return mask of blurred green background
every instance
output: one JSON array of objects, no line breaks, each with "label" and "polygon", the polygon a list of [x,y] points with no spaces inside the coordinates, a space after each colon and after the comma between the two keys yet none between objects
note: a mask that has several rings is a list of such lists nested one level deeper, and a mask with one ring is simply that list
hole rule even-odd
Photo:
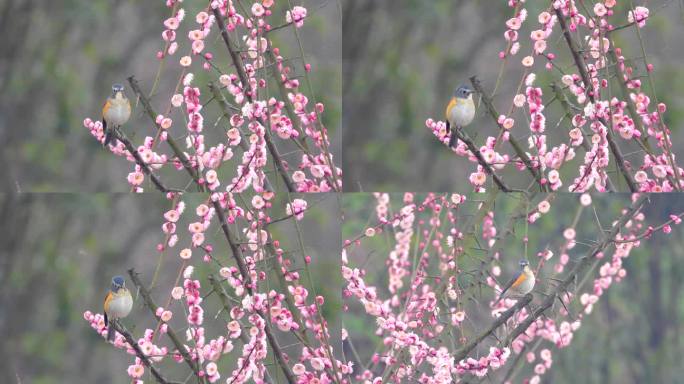
[{"label": "blurred green background", "polygon": [[[506,1],[472,0],[348,0],[343,3],[343,97],[344,185],[346,191],[443,191],[472,192],[467,176],[477,167],[474,163],[449,151],[425,126],[426,119],[443,120],[445,107],[455,88],[461,84],[470,84],[468,78],[476,74],[491,96],[499,71],[498,53],[505,48],[505,21],[514,15]],[[684,9],[681,1],[655,0],[646,2],[635,1],[636,6],[645,2],[651,11],[646,27],[641,30],[648,59],[656,67],[653,73],[658,99],[667,104],[666,122],[673,133],[673,153],[683,156],[684,134],[680,127],[684,119],[684,102],[680,91],[684,86],[684,73],[680,64],[684,58]],[[507,113],[523,72],[519,61],[530,52],[529,32],[538,28],[537,15],[548,6],[549,1],[525,1],[528,17],[520,31],[521,51],[508,62],[494,102],[499,113]],[[479,108],[475,120],[466,130],[478,146],[483,145],[486,137],[498,134],[498,129],[483,108]],[[634,30],[630,28],[615,34],[617,45],[623,47],[623,56],[636,59],[636,73],[643,74],[642,53]],[[556,102],[546,108],[548,144],[567,142],[568,121],[556,129],[562,110]],[[554,52],[565,70],[573,70],[565,44],[555,26],[555,33],[549,38],[547,52]],[[536,85],[543,88],[545,103],[550,101],[550,73],[543,68],[542,60],[537,59],[534,69],[537,73]],[[501,173],[510,186],[526,188],[530,179],[527,174],[518,178],[513,166]],[[525,135],[529,132],[525,118],[519,110],[513,115],[517,123],[512,131],[524,146],[527,142]],[[619,143],[626,158],[640,165],[643,157],[636,147],[620,139]],[[628,1],[619,1],[613,21],[616,26],[626,23]],[[578,165],[570,165],[561,174],[565,191],[578,173]],[[621,192],[627,190],[622,179],[614,175],[615,167],[610,166],[611,177]],[[505,153],[512,153],[510,144],[504,143],[502,148]],[[578,150],[576,160],[582,161],[584,150]],[[645,91],[651,93],[645,77],[642,82]],[[615,82],[611,88],[614,96],[619,91]],[[595,1],[582,3],[591,10]]]},{"label": "blurred green background", "polygon": [[[164,212],[172,205],[155,194],[24,194],[20,196],[0,194],[0,308],[0,334],[4,336],[0,348],[0,383],[50,384],[59,383],[130,383],[126,370],[134,358],[106,343],[82,316],[85,310],[102,313],[103,300],[114,274],[126,275],[128,288],[134,287],[126,272],[131,267],[141,273],[140,278],[149,287],[159,262],[161,266],[152,295],[158,305],[165,306],[182,263],[177,253],[190,244],[186,229],[189,223],[196,220],[195,209],[208,195],[185,195],[186,211],[177,224],[180,241],[160,259],[155,246],[165,238],[161,230]],[[299,223],[306,254],[312,257],[310,268],[316,294],[324,296],[323,314],[328,321],[334,351],[340,353],[340,297],[339,252],[340,236],[339,203],[335,194],[321,194],[307,199],[309,208],[304,219]],[[300,270],[302,284],[309,287],[310,299],[314,294],[305,271],[293,219],[271,224],[270,229],[292,261],[292,270]],[[225,335],[226,311],[219,313],[220,301],[212,294],[203,303],[207,339]],[[138,297],[131,313],[123,322],[137,339],[147,327],[156,327],[149,311]],[[225,264],[235,265],[222,233],[215,220],[207,231],[205,244],[214,245],[214,256]],[[217,274],[217,267],[202,261],[202,252],[195,249],[191,261],[195,268],[194,277],[202,282],[202,296],[209,292],[207,273]],[[242,343],[237,339],[232,353],[224,356],[218,366],[224,382],[235,367],[235,356],[240,354]],[[182,381],[188,373],[187,366],[166,360],[159,365],[167,378]],[[292,358],[298,358],[302,348],[292,335],[276,331],[279,343]],[[181,336],[185,317],[180,303],[174,301],[170,308],[175,313],[171,324]],[[271,211],[273,219],[284,217],[286,196],[284,194]],[[272,274],[265,284],[281,293],[283,289]],[[165,336],[158,345],[171,345]]]},{"label": "blurred green background", "polygon": [[[541,349],[548,348],[553,352],[553,366],[542,379],[542,383],[680,383],[684,372],[680,357],[684,352],[684,301],[680,300],[684,292],[684,243],[682,239],[684,227],[675,225],[671,234],[656,233],[622,261],[628,275],[622,282],[614,283],[601,297],[590,315],[584,315],[581,325],[569,347],[560,350],[548,341],[542,341],[535,351],[538,363]],[[572,225],[579,206],[579,196],[559,193],[552,202],[551,211],[528,228],[529,245],[527,256],[534,268],[538,262],[537,253],[549,248],[554,252],[554,258],[546,263],[536,288],[543,291],[549,288],[552,266],[560,257],[559,248],[564,242],[563,231]],[[502,275],[498,278],[500,283],[505,283],[524,254],[525,219],[518,218],[511,232],[505,232],[511,217],[525,212],[525,202],[516,194],[499,194],[495,203],[495,221],[498,235],[504,237],[496,242],[495,249],[500,252]],[[576,246],[567,252],[571,260],[567,268],[591,246],[599,234],[596,216],[606,230],[623,208],[630,205],[630,196],[626,194],[593,195],[594,210],[586,207],[577,220]],[[394,231],[385,231],[380,235],[362,240],[361,246],[351,247],[348,252],[351,267],[362,267],[366,270],[365,283],[377,287],[379,300],[388,299],[386,259],[395,244]],[[356,350],[364,364],[383,342],[375,333],[376,326],[368,326],[373,320],[353,298],[345,301],[350,310],[342,315],[343,326],[347,329]],[[345,194],[343,201],[345,220],[342,225],[342,240],[357,238],[367,227],[377,224],[375,213],[375,198],[370,194]],[[473,294],[474,301],[464,305],[469,316],[464,328],[465,336],[470,337],[491,323],[491,315],[486,303],[494,297],[492,290],[486,287],[471,289],[467,295]],[[643,211],[646,216],[645,225],[658,225],[668,220],[670,214],[684,213],[684,199],[674,193],[650,196],[650,202]],[[466,203],[457,209],[458,227],[462,231],[487,195],[469,195]],[[471,248],[469,255],[459,256],[459,266],[465,271],[478,270],[488,254]],[[533,375],[534,364],[521,365],[511,382],[519,383]],[[428,275],[439,276],[434,248],[430,247]],[[502,375],[510,369],[508,365],[484,378],[483,382],[502,382]],[[402,194],[392,193],[391,213],[396,214],[402,206]],[[595,270],[581,292],[591,291],[592,281],[599,273]],[[452,226],[443,216],[441,231],[447,235]],[[496,340],[489,338],[480,350],[486,354],[490,345],[496,344]],[[539,194],[530,203],[530,211],[546,196]],[[417,230],[410,246],[411,261],[416,249]],[[575,302],[569,306],[574,320],[578,317],[578,307]],[[481,240],[482,227],[478,226],[476,231],[480,246],[486,247],[486,241]],[[476,280],[464,274],[459,280],[464,285]],[[346,356],[351,359],[353,355],[348,343],[344,343]],[[415,202],[422,202],[426,195],[418,194]],[[443,344],[452,345],[446,332]],[[422,213],[416,217],[428,220],[428,214]],[[536,294],[534,303],[542,300],[542,294]],[[550,313],[558,314],[558,306]],[[421,229],[421,241],[426,237]],[[480,382],[472,378],[467,382]]]},{"label": "blurred green background", "polygon": [[[118,82],[127,85],[126,78],[135,74],[146,94],[150,93],[159,65],[155,52],[163,49],[163,21],[172,14],[163,1],[135,0],[60,0],[52,1],[30,0],[0,0],[0,32],[12,37],[0,44],[0,140],[3,144],[0,159],[6,166],[0,172],[0,191],[45,192],[90,192],[129,191],[126,178],[134,165],[104,150],[83,125],[84,118],[100,119],[102,103],[110,93],[112,83]],[[316,100],[325,103],[324,123],[331,134],[331,151],[341,168],[341,135],[339,127],[341,108],[341,15],[338,3],[328,0],[303,0],[292,3],[308,7],[308,16],[304,26],[299,30],[306,59],[312,65],[311,80]],[[164,113],[181,72],[178,60],[189,50],[187,31],[196,28],[195,15],[208,2],[194,0],[181,3],[187,15],[177,32],[178,52],[166,60],[158,87],[150,100],[158,113]],[[300,50],[292,28],[282,28],[270,36],[294,68],[293,75],[301,76],[303,72]],[[139,146],[145,136],[155,134],[149,118],[138,105],[124,130]],[[217,66],[228,71],[228,54],[215,26],[203,52],[213,52]],[[223,128],[214,124],[219,115],[218,107],[213,103],[204,108],[206,142],[226,137]],[[212,93],[205,86],[209,80],[217,80],[216,74],[201,69],[202,61],[195,56],[191,69],[195,75],[194,84],[202,89],[201,102],[207,101]],[[169,186],[182,187],[187,177],[174,170],[160,174]],[[186,131],[183,114],[175,108],[170,117],[174,120],[173,135],[179,138]],[[271,22],[275,27],[285,22],[286,1],[277,1]],[[299,163],[301,155],[293,152],[290,144],[276,139],[276,144],[289,161]],[[235,175],[234,167],[221,167],[227,181]],[[302,90],[311,98],[302,77]],[[161,151],[168,152],[167,144],[159,146]],[[130,99],[134,95],[129,87],[127,94]],[[242,156],[235,156],[231,164]],[[154,187],[145,183],[148,190]]]}]

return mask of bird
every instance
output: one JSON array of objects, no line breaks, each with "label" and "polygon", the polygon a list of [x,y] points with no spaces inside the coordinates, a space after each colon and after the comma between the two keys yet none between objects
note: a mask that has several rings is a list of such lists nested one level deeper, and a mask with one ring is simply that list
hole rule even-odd
[{"label": "bird", "polygon": [[[519,261],[520,270],[506,285],[501,292],[496,303],[506,297],[520,297],[524,296],[532,291],[535,285],[536,279],[533,271],[529,266],[529,262],[523,259]],[[508,295],[504,294],[508,293]]]},{"label": "bird", "polygon": [[107,341],[113,341],[115,337],[115,332],[112,325],[114,320],[126,317],[132,309],[133,301],[132,297],[129,291],[125,286],[125,279],[121,276],[114,276],[112,279],[112,283],[111,288],[104,300],[104,320],[107,327]]},{"label": "bird", "polygon": [[454,92],[446,108],[446,131],[448,135],[451,132],[449,143],[449,147],[453,148],[458,140],[453,130],[462,128],[471,123],[475,115],[475,106],[472,95],[475,91],[466,85],[460,85]]},{"label": "bird", "polygon": [[131,114],[131,107],[129,99],[126,96],[124,92],[124,86],[121,84],[112,84],[112,94],[107,99],[103,106],[102,113],[102,123],[105,136],[103,146],[107,146],[111,141],[114,136],[114,131],[127,122]]}]

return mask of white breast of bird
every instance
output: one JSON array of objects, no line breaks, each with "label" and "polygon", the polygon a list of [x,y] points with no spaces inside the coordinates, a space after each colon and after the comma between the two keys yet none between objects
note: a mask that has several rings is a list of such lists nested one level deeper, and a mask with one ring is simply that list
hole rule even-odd
[{"label": "white breast of bird", "polygon": [[463,127],[471,123],[475,115],[475,110],[473,102],[469,98],[469,100],[457,102],[455,106],[451,109],[450,116],[450,121],[457,126]]},{"label": "white breast of bird", "polygon": [[115,318],[122,318],[127,316],[130,312],[132,308],[132,297],[129,295],[122,295],[111,300],[108,313],[111,316]]},{"label": "white breast of bird", "polygon": [[108,123],[116,126],[120,126],[127,122],[130,116],[131,112],[130,104],[125,100],[115,99],[110,102],[110,107],[107,112],[106,116],[104,116]]}]

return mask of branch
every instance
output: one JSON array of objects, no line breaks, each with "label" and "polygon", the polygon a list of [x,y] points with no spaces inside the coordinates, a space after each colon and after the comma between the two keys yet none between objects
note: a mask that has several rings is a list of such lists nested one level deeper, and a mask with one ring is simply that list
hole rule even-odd
[{"label": "branch", "polygon": [[[167,140],[166,140],[171,147],[176,156],[181,162],[183,166],[198,186],[199,190],[204,192],[204,185],[199,182],[199,176],[197,172],[190,163],[188,158],[175,141],[171,135],[167,135]],[[134,76],[128,77],[128,81],[148,115],[158,129],[162,129],[156,122],[156,118],[157,114],[152,107],[147,97],[143,93],[137,81]]]},{"label": "branch", "polygon": [[507,187],[497,174],[495,173],[490,164],[488,164],[480,152],[465,131],[458,127],[454,127],[454,129],[452,129],[452,133],[456,135],[458,139],[465,143],[470,151],[476,158],[479,164],[484,168],[486,172],[492,176],[493,180],[498,187],[504,192],[509,192],[512,190],[508,187]]},{"label": "branch", "polygon": [[457,363],[467,357],[467,354],[471,352],[480,342],[493,333],[496,329],[502,325],[520,309],[530,303],[533,299],[533,295],[528,293],[513,306],[507,310],[490,325],[490,327],[479,335],[472,341],[464,347],[459,350],[454,356],[454,359]]},{"label": "branch", "polygon": [[[510,135],[509,140],[517,156],[518,156],[535,179],[539,185],[542,191],[549,191],[546,185],[542,183],[542,177],[538,170],[534,166],[522,147],[512,135]],[[493,119],[502,131],[505,131],[502,125],[498,123],[499,114],[496,110],[489,96],[485,92],[476,76],[472,76],[470,80],[475,90],[479,93],[486,108],[489,112]]]},{"label": "branch", "polygon": [[519,325],[516,327],[506,339],[504,344],[508,345],[520,335],[526,331],[529,326],[549,308],[550,308],[556,299],[560,298],[560,294],[565,291],[568,286],[596,260],[596,255],[601,252],[615,241],[614,239],[621,229],[641,208],[649,195],[641,195],[621,217],[618,221],[614,223],[609,234],[605,237],[603,241],[592,248],[589,255],[585,256],[556,288],[550,293],[546,297],[542,304]]},{"label": "branch", "polygon": [[[579,49],[572,37],[566,23],[563,15],[559,8],[554,10],[556,14],[565,39],[570,50],[583,82],[586,88],[589,97],[592,103],[596,102],[593,84],[586,70],[586,65],[583,58],[579,53]],[[631,192],[636,192],[638,189],[632,175],[626,167],[625,161],[620,149],[615,142],[613,138],[613,134],[611,126],[606,122],[604,118],[599,117],[598,119],[606,128],[607,135],[606,136],[611,151],[615,157],[618,166]]]},{"label": "branch", "polygon": [[[114,130],[114,135],[118,140],[122,142],[128,151],[134,158],[137,164],[141,167],[145,174],[149,176],[152,182],[160,192],[165,193],[172,191],[164,185],[158,177],[152,170],[144,161],[137,150],[130,141],[124,133],[117,129]],[[179,190],[173,190],[177,192],[182,192]]]},{"label": "branch", "polygon": [[136,356],[143,362],[143,364],[149,368],[152,374],[158,383],[165,384],[180,384],[175,382],[171,382],[164,378],[161,374],[152,364],[149,359],[140,348],[138,344],[131,334],[127,330],[126,331],[116,318],[111,324],[116,331],[123,335],[126,340],[131,347],[135,352]]},{"label": "branch", "polygon": [[[239,54],[234,48],[230,39],[222,16],[217,8],[213,8],[212,10],[222,37],[235,67],[246,97],[249,102],[253,102],[252,94],[248,89],[250,83],[244,69],[242,59]],[[277,149],[271,140],[267,126],[261,118],[258,118],[259,123],[264,127],[265,132],[264,136],[268,149],[272,156],[277,168],[283,179],[289,192],[295,192],[294,184],[286,170],[279,153]]]},{"label": "branch", "polygon": [[[199,383],[204,383],[204,376],[200,374],[200,371],[198,363],[192,360],[185,347],[171,327],[167,322],[167,334],[178,351],[191,369],[197,377]],[[149,292],[141,282],[136,271],[132,267],[128,272],[128,273],[146,305],[153,315],[158,321],[162,321],[156,314],[157,306],[154,302]]]},{"label": "branch", "polygon": [[[222,229],[234,257],[236,261],[245,286],[250,295],[254,295],[251,279],[246,265],[244,261],[244,257],[240,248],[236,243],[230,230],[222,208],[218,201],[211,201],[214,207]],[[274,336],[270,327],[267,314],[261,310],[255,310],[265,321],[265,325],[264,330],[280,367],[284,373],[288,382],[293,384],[297,381],[293,373],[288,365],[283,352]]]}]

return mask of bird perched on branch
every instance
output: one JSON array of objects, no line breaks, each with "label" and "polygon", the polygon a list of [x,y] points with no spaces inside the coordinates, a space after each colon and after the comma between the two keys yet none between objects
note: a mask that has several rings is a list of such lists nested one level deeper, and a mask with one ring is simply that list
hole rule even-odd
[{"label": "bird perched on branch", "polygon": [[529,262],[523,259],[519,261],[520,270],[506,285],[499,296],[497,303],[505,297],[520,297],[524,296],[532,291],[535,285],[536,279],[533,271],[529,266]]},{"label": "bird perched on branch", "polygon": [[131,114],[131,107],[129,99],[126,96],[124,92],[124,86],[120,84],[114,84],[112,87],[112,94],[106,101],[102,110],[102,123],[105,135],[105,138],[103,144],[105,146],[109,144],[114,136],[114,131],[127,122]]},{"label": "bird perched on branch", "polygon": [[446,130],[448,135],[451,132],[449,143],[449,147],[453,148],[456,144],[457,140],[456,134],[452,130],[460,129],[471,123],[475,115],[475,105],[471,94],[475,91],[466,85],[463,85],[458,87],[455,91],[446,108]]},{"label": "bird perched on branch", "polygon": [[113,341],[116,333],[112,325],[114,320],[126,317],[130,312],[132,308],[133,300],[129,291],[125,286],[125,279],[121,276],[115,276],[112,280],[111,288],[106,297],[104,303],[104,318],[107,329],[107,341]]}]

